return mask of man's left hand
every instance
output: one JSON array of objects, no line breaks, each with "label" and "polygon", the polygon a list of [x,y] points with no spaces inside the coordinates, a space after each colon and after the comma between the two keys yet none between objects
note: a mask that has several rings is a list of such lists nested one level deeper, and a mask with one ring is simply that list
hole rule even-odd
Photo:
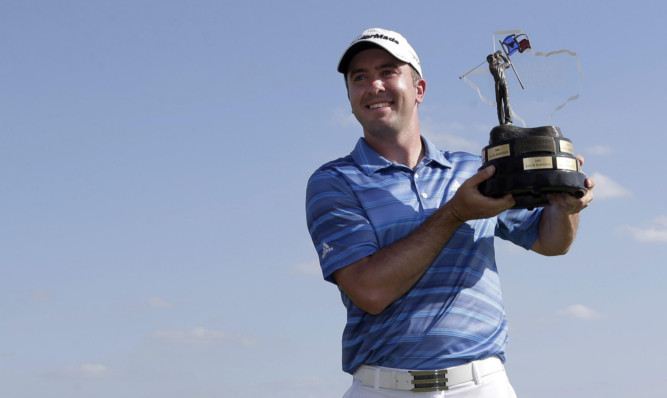
[{"label": "man's left hand", "polygon": [[[589,206],[594,197],[593,189],[595,185],[594,179],[590,178],[586,178],[584,184],[587,189],[587,193],[582,197],[578,199],[574,196],[568,193],[563,192],[557,193],[551,193],[547,195],[549,200],[550,204],[566,214],[574,214],[578,213]],[[576,155],[577,159],[582,167],[585,159],[580,155]]]}]

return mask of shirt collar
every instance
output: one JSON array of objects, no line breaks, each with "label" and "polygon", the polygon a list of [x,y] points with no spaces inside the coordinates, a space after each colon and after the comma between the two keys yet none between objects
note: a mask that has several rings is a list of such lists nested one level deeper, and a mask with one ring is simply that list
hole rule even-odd
[{"label": "shirt collar", "polygon": [[[351,153],[352,158],[363,170],[365,174],[370,175],[382,169],[393,166],[394,164],[379,154],[372,148],[368,144],[362,136],[358,141],[354,149]],[[451,163],[447,160],[442,152],[429,140],[425,136],[420,136],[425,147],[425,155],[420,164],[427,164],[428,162],[433,161],[445,167],[451,167]]]},{"label": "shirt collar", "polygon": [[452,166],[451,162],[445,157],[443,152],[436,147],[432,142],[425,137],[421,135],[422,142],[425,147],[425,153],[424,164],[428,161],[432,161],[436,162],[444,167],[448,167],[451,168]]}]

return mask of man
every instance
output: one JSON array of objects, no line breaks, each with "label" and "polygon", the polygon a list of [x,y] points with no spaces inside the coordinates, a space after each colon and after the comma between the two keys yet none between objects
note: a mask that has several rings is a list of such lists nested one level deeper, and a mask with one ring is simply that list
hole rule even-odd
[{"label": "man", "polygon": [[494,255],[493,238],[497,236],[544,255],[559,255],[568,251],[577,230],[579,213],[592,199],[593,180],[587,180],[588,194],[579,200],[567,195],[552,194],[550,206],[532,211],[511,209],[514,205],[513,197],[489,198],[479,192],[478,185],[494,174],[493,166],[477,171],[481,164],[480,157],[461,152],[441,152],[419,132],[418,106],[424,99],[426,86],[418,56],[405,38],[398,33],[381,29],[369,29],[353,42],[343,54],[337,69],[344,76],[353,113],[363,128],[363,135],[350,155],[323,165],[309,178],[306,202],[308,228],[319,256],[324,278],[338,286],[347,312],[347,322],[343,336],[343,370],[354,375],[353,382],[345,397],[440,397],[445,389],[447,397],[515,397],[503,368],[507,329]]},{"label": "man", "polygon": [[498,119],[500,124],[512,124],[511,110],[510,108],[508,94],[508,89],[505,76],[505,69],[509,68],[510,64],[508,59],[499,51],[496,52],[487,56],[487,61],[489,64],[489,69],[494,79]]}]

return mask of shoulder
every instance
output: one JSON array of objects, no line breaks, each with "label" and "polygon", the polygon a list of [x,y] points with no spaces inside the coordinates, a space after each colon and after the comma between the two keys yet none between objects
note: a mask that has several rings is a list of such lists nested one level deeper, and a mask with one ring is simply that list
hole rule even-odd
[{"label": "shoulder", "polygon": [[451,162],[477,162],[481,163],[481,155],[476,155],[468,152],[460,151],[442,151],[444,157]]},{"label": "shoulder", "polygon": [[347,156],[336,159],[326,163],[315,170],[308,179],[306,194],[309,200],[316,196],[336,191],[341,192],[350,192],[349,180],[349,176],[357,175],[362,173],[359,167],[349,154]]},{"label": "shoulder", "polygon": [[339,179],[342,175],[349,174],[360,173],[361,171],[350,155],[330,161],[317,168],[311,175],[308,181],[308,185],[314,184],[320,181],[332,179]]},{"label": "shoulder", "polygon": [[325,163],[316,169],[311,176],[311,178],[322,174],[334,173],[338,171],[336,170],[352,167],[356,164],[355,163],[351,155],[348,155]]},{"label": "shoulder", "polygon": [[482,165],[482,159],[480,155],[475,155],[467,152],[460,151],[456,152],[443,152],[443,156],[451,163],[452,167],[454,173],[459,173],[468,174],[471,176],[475,174],[479,169]]}]

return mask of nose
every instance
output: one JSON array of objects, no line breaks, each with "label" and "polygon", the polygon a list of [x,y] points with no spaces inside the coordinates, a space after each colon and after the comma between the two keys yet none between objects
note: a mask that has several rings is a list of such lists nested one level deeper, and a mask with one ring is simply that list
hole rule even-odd
[{"label": "nose", "polygon": [[384,84],[383,80],[379,77],[377,77],[372,81],[372,85],[371,83],[373,89],[376,93],[379,92],[384,91]]}]

